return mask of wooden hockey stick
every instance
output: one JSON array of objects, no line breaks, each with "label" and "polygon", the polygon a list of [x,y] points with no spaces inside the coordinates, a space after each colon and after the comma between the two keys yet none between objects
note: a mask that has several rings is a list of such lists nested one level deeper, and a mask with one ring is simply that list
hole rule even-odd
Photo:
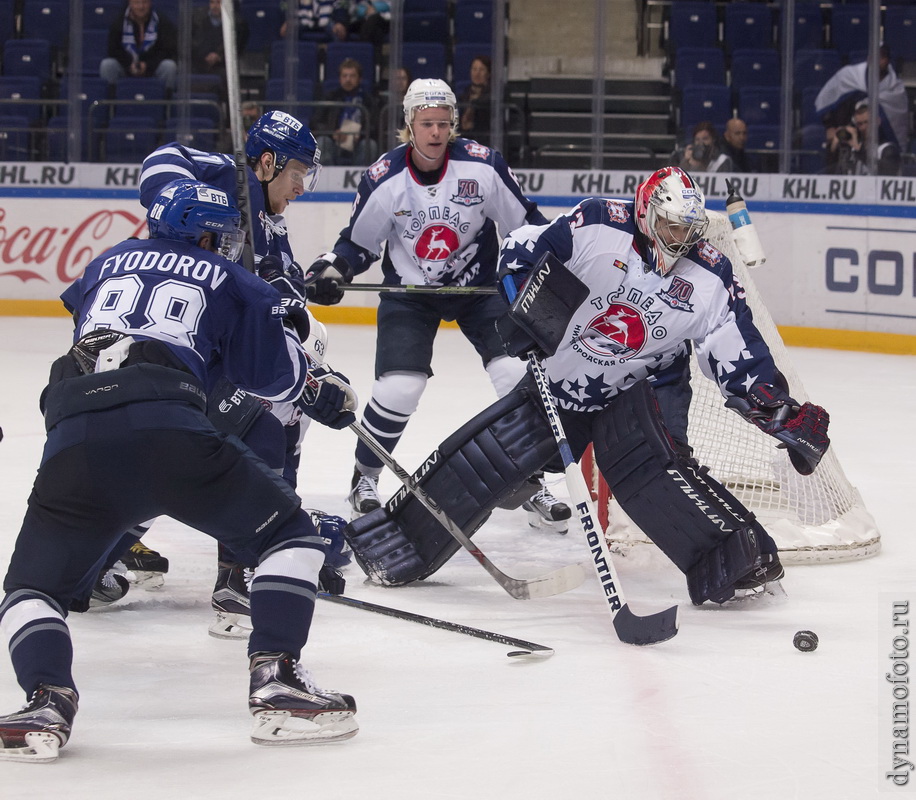
[{"label": "wooden hockey stick", "polygon": [[247,170],[247,162],[244,151],[241,111],[241,103],[236,34],[234,2],[228,1],[221,4],[222,27],[227,85],[227,99],[233,156],[236,166],[236,195],[241,218],[241,227],[246,235],[246,240],[242,255],[242,265],[252,273],[255,269],[251,207]]},{"label": "wooden hockey stick", "polygon": [[521,649],[508,652],[507,657],[531,657],[545,658],[554,654],[555,650],[542,645],[508,636],[447,621],[375,604],[342,595],[334,595],[319,591],[318,596],[327,601],[373,612],[396,618],[419,623],[428,626],[500,643]]},{"label": "wooden hockey stick", "polygon": [[490,286],[437,286],[415,285],[395,285],[353,283],[340,285],[340,289],[344,291],[362,291],[408,293],[451,294],[498,294],[498,288]]},{"label": "wooden hockey stick", "polygon": [[460,528],[435,502],[410,474],[405,471],[370,433],[357,421],[348,426],[396,476],[446,530],[455,539],[472,555],[508,594],[517,599],[532,599],[553,596],[576,588],[584,581],[585,573],[579,564],[568,565],[539,577],[528,579],[518,579],[510,577],[497,568]]}]

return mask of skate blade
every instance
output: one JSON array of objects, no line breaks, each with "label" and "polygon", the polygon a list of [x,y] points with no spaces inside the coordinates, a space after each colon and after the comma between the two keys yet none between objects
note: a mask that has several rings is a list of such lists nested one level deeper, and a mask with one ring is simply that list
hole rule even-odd
[{"label": "skate blade", "polygon": [[24,743],[23,747],[0,748],[0,760],[36,763],[50,763],[56,761],[61,743],[59,737],[53,733],[41,731],[33,731],[24,734]]},{"label": "skate blade", "polygon": [[548,520],[543,517],[536,511],[528,511],[528,523],[531,528],[544,530],[562,535],[564,535],[568,532],[569,520],[560,520],[558,521]]},{"label": "skate blade", "polygon": [[[252,631],[249,617],[242,615],[226,614],[217,612],[217,618],[209,627],[208,631],[209,635],[215,638],[227,640],[243,640],[248,638]],[[241,623],[243,620],[248,622],[249,626],[247,627]]]},{"label": "skate blade", "polygon": [[164,573],[158,572],[129,570],[125,575],[130,583],[139,588],[141,587],[147,590],[153,590],[161,588],[164,584]]},{"label": "skate blade", "polygon": [[789,599],[780,579],[766,584],[762,586],[751,589],[736,590],[735,596],[725,603],[726,606],[734,605],[739,607],[743,605],[757,605],[772,602],[779,602]]},{"label": "skate blade", "polygon": [[256,744],[266,746],[292,746],[322,744],[346,740],[355,736],[359,729],[353,710],[321,712],[310,718],[293,716],[291,712],[282,710],[268,710],[254,712],[254,725],[251,735],[251,741]]}]

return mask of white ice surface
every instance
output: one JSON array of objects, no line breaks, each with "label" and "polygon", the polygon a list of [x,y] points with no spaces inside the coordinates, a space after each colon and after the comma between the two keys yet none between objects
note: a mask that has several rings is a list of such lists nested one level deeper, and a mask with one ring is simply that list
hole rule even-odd
[{"label": "white ice surface", "polygon": [[[916,445],[916,358],[792,348],[791,354],[811,396],[831,411],[831,435],[841,463],[880,526],[883,552],[859,563],[791,568],[784,582],[789,599],[739,609],[691,608],[682,576],[670,565],[622,560],[619,566],[625,590],[637,614],[681,604],[681,631],[674,640],[653,648],[633,648],[617,642],[593,575],[576,591],[536,602],[513,600],[462,550],[429,581],[395,590],[366,585],[357,566],[347,567],[349,595],[538,642],[557,649],[553,658],[526,664],[507,657],[502,645],[321,601],[303,659],[320,683],[355,695],[361,731],[354,740],[324,747],[264,748],[249,743],[245,644],[207,637],[216,545],[204,535],[165,520],[145,540],[172,561],[163,589],[136,590],[115,606],[71,617],[81,704],[72,739],[55,765],[0,764],[0,798],[207,798],[305,797],[320,800],[506,799],[748,800],[859,800],[893,789],[883,775],[892,768],[890,669],[892,600],[914,599],[915,536],[911,527]],[[43,430],[36,403],[52,359],[68,347],[70,326],[66,319],[0,319],[0,427],[0,565],[8,562],[43,445]],[[437,341],[434,377],[395,457],[412,470],[443,438],[494,399],[476,355],[459,333],[446,329]],[[530,530],[523,512],[498,512],[474,539],[507,574],[526,578],[588,556],[580,533],[563,537]],[[307,437],[300,484],[306,504],[344,515],[355,441],[352,433],[314,427]],[[331,326],[330,363],[350,377],[363,400],[369,398],[375,332],[369,327]],[[24,700],[5,655],[0,656],[0,708],[6,714]],[[799,628],[817,631],[821,647],[809,655],[793,649],[792,636]],[[386,473],[381,493],[393,494],[398,480]]]}]

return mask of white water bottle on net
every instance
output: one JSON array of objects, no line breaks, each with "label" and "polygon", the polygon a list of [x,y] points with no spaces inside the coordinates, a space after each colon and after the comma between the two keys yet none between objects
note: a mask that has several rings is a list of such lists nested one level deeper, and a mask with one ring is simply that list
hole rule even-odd
[{"label": "white water bottle on net", "polygon": [[[786,451],[775,447],[775,440],[724,406],[724,399],[716,384],[702,375],[695,359],[692,368],[693,399],[690,410],[688,434],[695,458],[754,513],[778,544],[781,559],[786,563],[827,562],[859,559],[875,554],[880,550],[880,534],[857,489],[851,485],[843,472],[836,450],[832,445],[812,475],[802,476],[793,469]],[[790,394],[801,403],[810,399],[773,321],[760,296],[735,241],[733,228],[726,215],[709,211],[710,224],[706,238],[731,259],[736,275],[746,290],[746,300],[775,361],[789,383]],[[625,514],[612,497],[601,509],[609,546],[615,551],[625,553],[654,546]],[[609,495],[591,458],[582,459],[586,477],[599,501]]]}]

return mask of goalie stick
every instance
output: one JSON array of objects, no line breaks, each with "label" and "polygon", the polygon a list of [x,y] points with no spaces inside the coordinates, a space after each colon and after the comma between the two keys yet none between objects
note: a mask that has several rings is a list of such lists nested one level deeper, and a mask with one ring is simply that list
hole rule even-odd
[{"label": "goalie stick", "polygon": [[[545,371],[538,354],[532,351],[527,358],[564,465],[564,471],[571,502],[593,558],[593,563],[609,609],[616,634],[622,642],[635,645],[648,645],[662,642],[674,637],[678,631],[678,606],[646,616],[640,616],[633,613],[624,597],[620,580],[603,533],[598,524],[598,517],[583,476],[574,459],[560,420],[555,400],[550,391]],[[510,275],[503,279],[508,298],[512,302],[519,293]],[[551,263],[546,271],[563,265]]]},{"label": "goalie stick", "polygon": [[507,653],[507,657],[528,657],[545,658],[554,654],[554,650],[545,646],[524,640],[480,629],[368,602],[342,595],[334,595],[319,591],[318,596],[327,601],[425,625],[519,648]]},{"label": "goalie stick", "polygon": [[497,568],[460,528],[435,502],[410,474],[405,471],[369,432],[355,421],[348,426],[398,478],[447,531],[456,540],[471,554],[509,595],[516,599],[534,599],[552,596],[571,590],[582,584],[585,576],[582,567],[578,564],[568,565],[541,576],[529,579],[512,578]]},{"label": "goalie stick", "polygon": [[244,152],[238,60],[236,44],[235,12],[232,1],[221,4],[222,26],[227,86],[227,99],[233,155],[236,166],[236,178],[237,202],[241,219],[241,227],[247,237],[242,254],[242,264],[250,273],[255,271],[251,209],[247,171],[247,163]]}]

